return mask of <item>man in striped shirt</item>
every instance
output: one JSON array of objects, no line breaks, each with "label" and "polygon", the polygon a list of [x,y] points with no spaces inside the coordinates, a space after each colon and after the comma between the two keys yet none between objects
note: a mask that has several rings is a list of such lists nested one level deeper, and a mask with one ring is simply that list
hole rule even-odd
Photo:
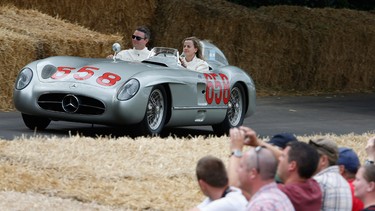
[{"label": "man in striped shirt", "polygon": [[349,184],[343,176],[340,173],[338,164],[336,165],[338,158],[338,147],[334,141],[328,139],[322,138],[321,139],[311,140],[309,142],[310,145],[317,149],[320,156],[317,172],[313,177],[319,184],[321,188],[323,195],[323,202],[321,210],[328,211],[352,211],[352,197],[350,188]]},{"label": "man in striped shirt", "polygon": [[243,132],[236,128],[232,128],[230,131],[231,146],[232,154],[230,158],[229,168],[231,173],[230,177],[231,177],[230,181],[236,186],[240,187],[249,200],[246,210],[251,211],[265,210],[270,211],[294,211],[294,208],[288,197],[278,188],[274,179],[275,177],[277,166],[277,160],[273,154],[269,149],[260,146],[249,150],[242,156],[242,150],[244,145]]}]

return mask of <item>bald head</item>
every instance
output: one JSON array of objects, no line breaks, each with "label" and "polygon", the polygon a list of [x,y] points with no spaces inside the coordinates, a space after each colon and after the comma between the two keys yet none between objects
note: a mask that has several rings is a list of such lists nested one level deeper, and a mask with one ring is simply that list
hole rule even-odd
[{"label": "bald head", "polygon": [[247,152],[248,156],[246,157],[246,161],[247,169],[249,170],[253,168],[255,168],[258,172],[263,180],[274,179],[276,173],[277,167],[277,160],[273,154],[269,149],[262,147],[257,147],[252,149],[251,149]]}]

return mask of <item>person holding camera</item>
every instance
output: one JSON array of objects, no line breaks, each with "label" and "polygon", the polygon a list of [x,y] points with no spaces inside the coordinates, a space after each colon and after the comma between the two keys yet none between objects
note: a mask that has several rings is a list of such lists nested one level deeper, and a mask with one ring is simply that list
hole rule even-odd
[{"label": "person holding camera", "polygon": [[262,146],[258,146],[250,149],[243,154],[242,151],[245,144],[245,134],[242,129],[232,128],[230,131],[230,144],[231,154],[228,167],[230,176],[230,184],[241,188],[249,201],[246,210],[290,211],[295,210],[290,200],[278,187],[274,179],[275,177],[277,166],[277,160],[272,151]]},{"label": "person holding camera", "polygon": [[[261,163],[260,156],[250,159],[242,160],[239,155],[245,146],[255,147],[255,149],[263,148],[257,152],[264,151],[269,151],[276,161],[277,170],[269,174],[273,181],[269,180],[270,184],[274,183],[275,172],[277,172],[278,177],[281,179],[282,183],[276,186],[281,192],[287,196],[288,200],[286,200],[281,196],[278,198],[291,202],[293,206],[290,210],[294,210],[313,211],[320,210],[322,203],[322,193],[319,185],[312,177],[316,170],[319,162],[319,156],[317,150],[310,146],[306,143],[298,141],[292,141],[288,143],[285,149],[281,150],[277,147],[271,144],[258,139],[255,131],[248,127],[240,126],[242,127],[230,129],[230,149],[233,150],[234,154],[230,159],[228,167],[229,180],[231,185],[240,187],[242,189],[248,189],[252,190],[252,185],[250,182],[253,177],[248,177],[249,182],[245,184],[246,179],[244,180],[238,179],[241,177],[239,169],[246,162],[257,162],[257,158],[259,158],[260,173],[266,165]],[[251,196],[250,201],[254,200],[254,191],[247,193]],[[275,201],[271,203],[275,203],[281,204],[284,202]],[[255,152],[254,148],[251,148],[250,151]]]}]

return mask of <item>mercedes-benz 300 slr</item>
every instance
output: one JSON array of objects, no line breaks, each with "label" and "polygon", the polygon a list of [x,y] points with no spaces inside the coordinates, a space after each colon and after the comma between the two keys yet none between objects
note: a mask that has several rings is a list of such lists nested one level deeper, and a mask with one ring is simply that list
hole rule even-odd
[{"label": "mercedes-benz 300 slr", "polygon": [[[96,58],[86,58],[67,56],[55,56],[35,61],[28,64],[20,71],[15,83],[14,92],[14,102],[16,109],[20,111],[25,125],[29,128],[43,130],[53,121],[57,120],[127,127],[134,127],[143,135],[157,135],[166,127],[192,126],[211,125],[216,135],[227,134],[230,128],[242,125],[244,118],[254,113],[256,102],[256,92],[253,80],[245,71],[235,66],[230,66],[223,52],[210,42],[202,41],[203,53],[206,60],[210,67],[210,72],[202,73],[186,69],[180,65],[178,50],[173,48],[157,47],[152,49],[149,58],[141,62],[129,62],[116,59]],[[120,46],[116,43],[112,46],[116,53],[120,50]]]}]

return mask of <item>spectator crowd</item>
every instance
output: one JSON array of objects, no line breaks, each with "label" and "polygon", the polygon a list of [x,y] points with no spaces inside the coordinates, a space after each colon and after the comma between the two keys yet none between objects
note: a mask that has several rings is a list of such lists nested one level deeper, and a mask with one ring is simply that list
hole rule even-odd
[{"label": "spectator crowd", "polygon": [[222,160],[211,155],[205,156],[199,160],[196,169],[196,174],[199,186],[206,199],[200,204],[190,210],[201,211],[220,210],[227,211],[234,210],[261,211],[364,211],[375,210],[375,137],[370,138],[364,150],[367,155],[366,161],[361,164],[357,154],[352,148],[340,147],[332,140],[325,138],[316,139],[305,142],[299,141],[293,134],[287,133],[276,134],[268,141],[263,141],[257,138],[256,132],[250,128],[242,126],[230,129],[229,133],[230,139],[229,146],[230,152],[227,169]]}]

